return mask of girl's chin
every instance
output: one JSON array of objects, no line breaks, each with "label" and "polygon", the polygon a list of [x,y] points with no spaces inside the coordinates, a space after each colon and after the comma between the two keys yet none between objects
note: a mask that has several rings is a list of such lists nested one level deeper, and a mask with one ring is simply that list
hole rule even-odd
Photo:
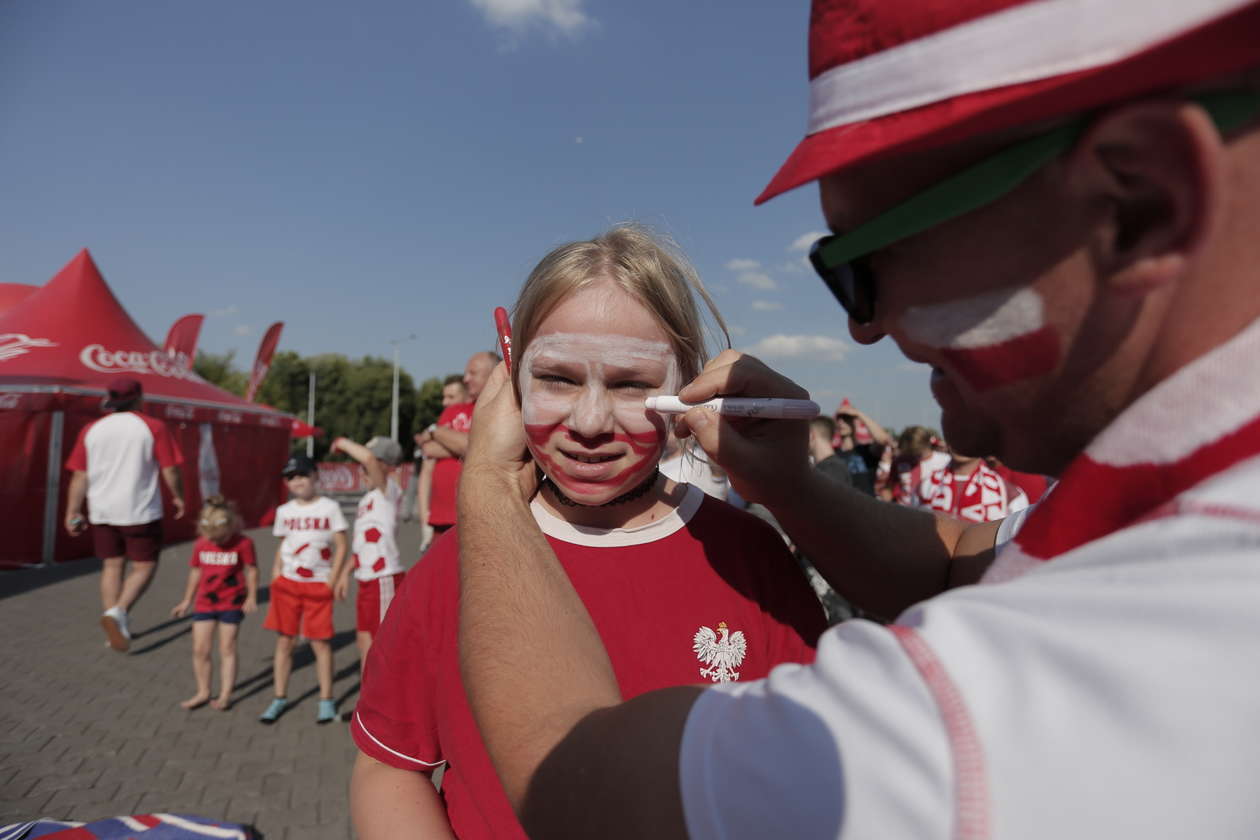
[{"label": "girl's chin", "polygon": [[605,504],[636,488],[652,474],[653,470],[646,470],[628,479],[624,479],[614,484],[599,482],[584,481],[563,474],[558,480],[552,475],[552,480],[569,499],[587,506],[597,506]]}]

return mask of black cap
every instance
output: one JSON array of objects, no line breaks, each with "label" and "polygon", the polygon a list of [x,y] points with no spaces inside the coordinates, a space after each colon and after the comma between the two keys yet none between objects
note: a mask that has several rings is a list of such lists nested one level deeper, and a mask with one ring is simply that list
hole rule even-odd
[{"label": "black cap", "polygon": [[141,383],[137,379],[130,377],[116,377],[110,381],[107,387],[108,396],[104,403],[104,408],[113,409],[130,404],[141,398],[143,392]]},{"label": "black cap", "polygon": [[315,464],[311,459],[304,455],[298,454],[294,454],[289,457],[282,471],[282,477],[288,478],[297,475],[313,475],[317,473],[317,468]]}]

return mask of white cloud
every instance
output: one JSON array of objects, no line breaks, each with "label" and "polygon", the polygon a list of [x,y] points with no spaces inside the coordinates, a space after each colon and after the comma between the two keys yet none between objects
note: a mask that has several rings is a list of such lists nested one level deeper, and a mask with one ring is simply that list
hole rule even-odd
[{"label": "white cloud", "polygon": [[760,268],[760,263],[756,260],[741,258],[736,258],[727,262],[725,266],[728,270],[735,272],[750,272]]},{"label": "white cloud", "polygon": [[785,273],[802,273],[806,270],[807,257],[803,257],[798,260],[791,260],[784,263],[778,269]]},{"label": "white cloud", "polygon": [[207,315],[214,317],[220,317],[235,314],[239,311],[237,305],[233,304],[222,308],[210,311]]},{"label": "white cloud", "polygon": [[480,12],[491,25],[519,31],[532,24],[540,24],[569,35],[576,34],[593,22],[582,8],[583,0],[469,0],[472,6]]},{"label": "white cloud", "polygon": [[787,249],[790,252],[803,252],[807,253],[815,241],[828,234],[820,231],[811,231],[800,236],[791,243]]},{"label": "white cloud", "polygon": [[745,327],[734,324],[728,324],[727,327],[729,334],[733,336],[742,336],[746,334],[747,330]]},{"label": "white cloud", "polygon": [[792,335],[776,334],[765,338],[747,349],[751,354],[769,359],[811,357],[819,361],[842,361],[850,349],[850,344],[834,337],[817,335]]},{"label": "white cloud", "polygon": [[575,138],[575,144],[583,144],[584,142],[584,137],[582,136],[578,136],[576,137]]},{"label": "white cloud", "polygon": [[754,310],[759,311],[775,311],[783,309],[783,304],[779,302],[763,300],[754,300],[751,305]]},{"label": "white cloud", "polygon": [[252,334],[253,330],[253,327],[247,324],[240,324],[235,327],[233,331],[237,336],[246,336]]},{"label": "white cloud", "polygon": [[764,290],[772,290],[777,289],[777,284],[769,275],[761,272],[746,272],[737,276],[737,282],[753,288]]}]

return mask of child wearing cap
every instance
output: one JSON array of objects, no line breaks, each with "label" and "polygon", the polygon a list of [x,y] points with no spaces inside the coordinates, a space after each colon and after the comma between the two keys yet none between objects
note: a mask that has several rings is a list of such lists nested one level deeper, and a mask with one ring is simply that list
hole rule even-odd
[{"label": "child wearing cap", "polygon": [[293,498],[277,509],[273,534],[282,538],[276,552],[271,581],[270,606],[264,627],[278,632],[273,670],[275,697],[259,719],[266,724],[274,723],[287,707],[287,687],[295,638],[299,633],[309,640],[315,657],[320,696],[316,723],[325,724],[337,718],[332,698],[333,676],[332,650],[329,641],[333,634],[332,612],[334,599],[345,599],[348,587],[344,572],[347,550],[346,521],[336,500],[316,494],[316,465],[306,456],[294,455],[286,463],[282,473]]},{"label": "child wearing cap", "polygon": [[359,463],[365,471],[370,488],[359,501],[355,518],[351,562],[345,565],[343,575],[347,581],[352,572],[358,583],[356,606],[356,643],[361,658],[366,657],[374,636],[405,574],[396,540],[396,532],[403,490],[388,469],[401,463],[402,451],[397,441],[377,435],[363,445],[345,438],[337,438],[331,443],[330,452],[342,451]]}]

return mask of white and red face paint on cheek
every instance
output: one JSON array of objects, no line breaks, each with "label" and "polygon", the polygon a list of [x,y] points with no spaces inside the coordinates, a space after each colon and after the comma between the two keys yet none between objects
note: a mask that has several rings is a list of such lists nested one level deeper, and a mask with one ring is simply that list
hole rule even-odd
[{"label": "white and red face paint on cheek", "polygon": [[898,321],[907,339],[917,344],[939,350],[952,367],[977,391],[984,391],[1047,374],[1060,362],[1060,338],[1056,330],[1045,320],[1043,299],[1033,288],[1025,287],[1016,290],[1004,289],[969,298],[907,309]]},{"label": "white and red face paint on cheek", "polygon": [[[682,382],[674,350],[667,343],[603,334],[552,333],[534,338],[520,362],[518,375],[522,399],[522,412],[530,451],[552,479],[569,490],[584,494],[617,490],[640,479],[659,460],[667,437],[666,419],[644,408],[644,398],[655,394],[674,393]],[[592,444],[602,451],[609,441],[625,444],[630,453],[611,469],[593,477],[574,476],[557,464],[552,452],[558,440],[569,440],[573,452]],[[623,380],[660,381],[659,388],[622,390],[616,387]],[[539,375],[566,374],[572,384],[552,385],[539,379]],[[570,464],[570,470],[582,469]]]}]

